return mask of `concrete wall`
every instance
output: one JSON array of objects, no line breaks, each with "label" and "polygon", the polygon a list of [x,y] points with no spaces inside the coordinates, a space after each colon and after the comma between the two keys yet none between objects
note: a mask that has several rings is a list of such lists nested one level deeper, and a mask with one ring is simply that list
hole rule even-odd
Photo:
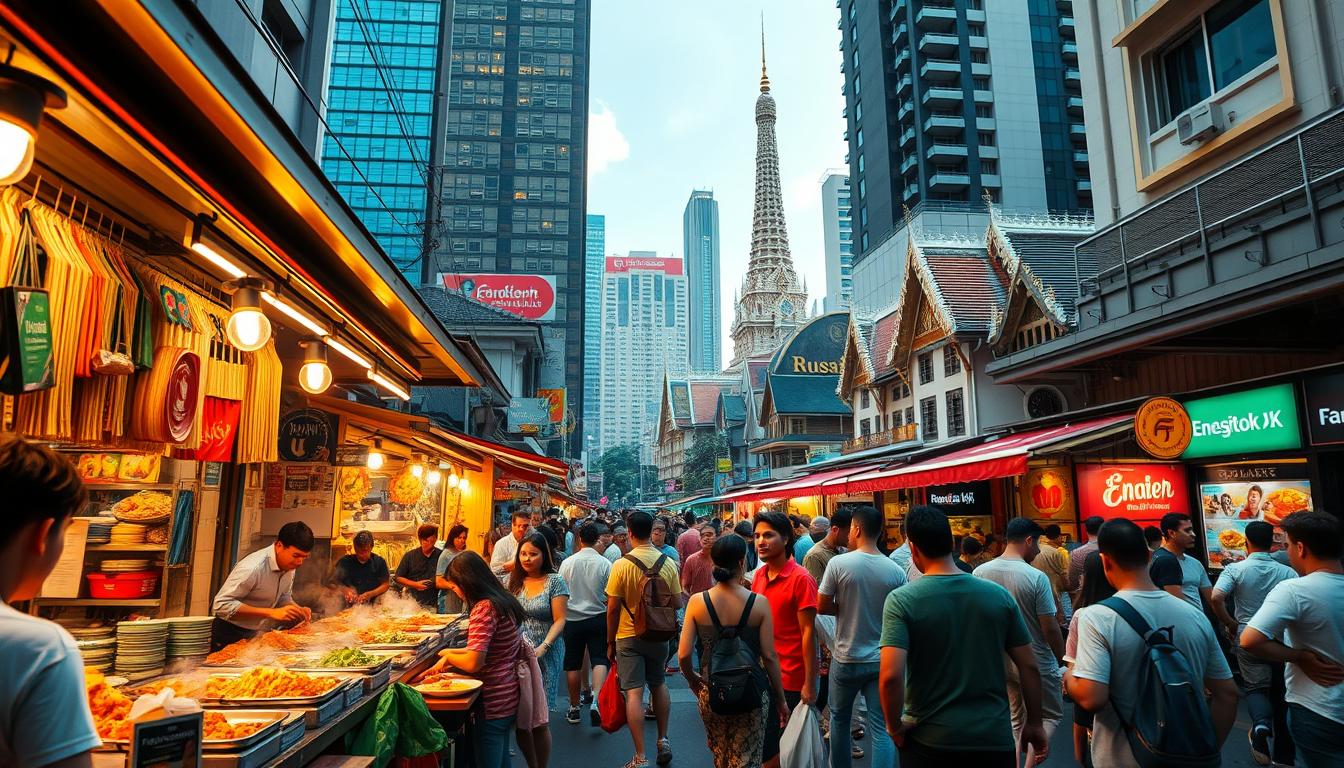
[{"label": "concrete wall", "polygon": [[999,152],[999,174],[1002,180],[1002,203],[1005,207],[1044,211],[1047,207],[1035,67],[1031,42],[1031,30],[1026,0],[996,0],[985,3],[986,33],[989,39],[996,141]]}]

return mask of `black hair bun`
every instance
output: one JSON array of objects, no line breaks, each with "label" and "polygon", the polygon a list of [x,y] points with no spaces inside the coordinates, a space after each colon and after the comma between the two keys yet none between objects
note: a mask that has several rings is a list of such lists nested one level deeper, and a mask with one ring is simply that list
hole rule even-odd
[{"label": "black hair bun", "polygon": [[733,573],[729,569],[719,566],[715,566],[712,571],[712,576],[716,582],[722,583],[730,581],[733,577]]}]

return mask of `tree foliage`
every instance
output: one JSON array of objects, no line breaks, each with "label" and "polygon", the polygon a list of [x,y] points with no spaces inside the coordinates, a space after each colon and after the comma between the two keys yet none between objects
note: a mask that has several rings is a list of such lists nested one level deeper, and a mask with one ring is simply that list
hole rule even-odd
[{"label": "tree foliage", "polygon": [[728,445],[726,435],[718,431],[697,433],[691,447],[687,452],[683,477],[683,488],[687,493],[712,489],[717,460],[729,457]]},{"label": "tree foliage", "polygon": [[607,497],[609,506],[633,505],[640,500],[641,482],[640,474],[642,470],[645,491],[654,491],[656,487],[656,469],[648,466],[640,468],[639,459],[639,452],[636,446],[628,444],[606,450],[599,459],[598,468],[603,474],[603,492]]}]

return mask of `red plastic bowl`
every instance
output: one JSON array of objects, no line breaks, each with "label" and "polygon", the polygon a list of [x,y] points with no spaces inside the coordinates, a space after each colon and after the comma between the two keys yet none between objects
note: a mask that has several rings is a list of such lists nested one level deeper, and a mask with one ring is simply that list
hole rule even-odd
[{"label": "red plastic bowl", "polygon": [[104,599],[137,599],[152,596],[158,587],[160,573],[152,571],[140,571],[114,574],[91,573],[86,575],[89,585],[90,597]]}]

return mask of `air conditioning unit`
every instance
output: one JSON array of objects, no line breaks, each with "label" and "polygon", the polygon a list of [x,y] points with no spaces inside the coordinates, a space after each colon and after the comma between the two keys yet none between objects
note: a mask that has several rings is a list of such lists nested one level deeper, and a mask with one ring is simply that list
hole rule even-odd
[{"label": "air conditioning unit", "polygon": [[1177,131],[1180,144],[1187,145],[1202,142],[1214,136],[1224,128],[1223,116],[1220,105],[1206,102],[1189,110],[1177,119]]}]

